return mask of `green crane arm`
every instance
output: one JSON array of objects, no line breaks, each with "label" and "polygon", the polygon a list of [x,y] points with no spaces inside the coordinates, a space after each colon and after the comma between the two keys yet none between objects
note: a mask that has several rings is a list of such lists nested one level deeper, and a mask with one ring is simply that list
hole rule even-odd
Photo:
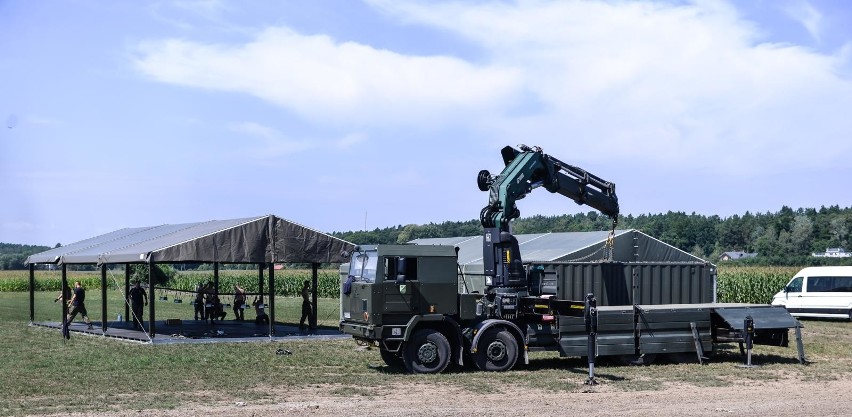
[{"label": "green crane arm", "polygon": [[480,190],[489,192],[489,203],[480,212],[480,219],[484,228],[483,255],[486,284],[489,288],[502,287],[523,287],[527,285],[516,237],[511,234],[510,221],[521,215],[515,203],[537,187],[543,187],[551,193],[558,193],[571,199],[577,203],[591,206],[613,219],[613,232],[617,223],[619,207],[614,184],[543,153],[542,148],[520,145],[520,151],[508,145],[501,150],[505,166],[499,175],[493,176],[486,170],[479,171],[477,180]]},{"label": "green crane arm", "polygon": [[506,166],[499,175],[493,178],[487,170],[479,171],[478,183],[480,190],[489,192],[489,204],[482,210],[480,218],[482,225],[487,228],[497,228],[503,231],[508,231],[509,220],[519,217],[520,213],[516,206],[516,201],[521,199],[534,189],[541,186],[552,193],[558,193],[573,200],[578,204],[585,204],[598,210],[616,221],[619,213],[618,199],[615,193],[615,184],[604,180],[578,167],[567,164],[543,153],[542,148],[532,148],[520,144],[521,152],[510,146],[504,147],[501,151]]}]

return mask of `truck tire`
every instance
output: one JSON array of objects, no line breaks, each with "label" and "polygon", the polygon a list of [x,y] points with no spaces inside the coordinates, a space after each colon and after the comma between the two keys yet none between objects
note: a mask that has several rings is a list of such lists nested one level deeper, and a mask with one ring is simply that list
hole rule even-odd
[{"label": "truck tire", "polygon": [[473,355],[474,362],[479,369],[485,371],[493,371],[498,372],[510,370],[516,363],[518,355],[518,346],[517,342],[510,332],[504,328],[500,327],[494,327],[489,329],[483,334],[478,343],[477,350]]},{"label": "truck tire", "polygon": [[402,359],[399,354],[380,349],[380,355],[385,364],[389,367],[394,368],[404,368],[404,363]]},{"label": "truck tire", "polygon": [[407,370],[411,373],[421,373],[425,374],[442,372],[449,365],[451,348],[447,338],[441,333],[432,329],[423,329],[415,332],[407,343],[403,346],[403,355],[402,359]]}]

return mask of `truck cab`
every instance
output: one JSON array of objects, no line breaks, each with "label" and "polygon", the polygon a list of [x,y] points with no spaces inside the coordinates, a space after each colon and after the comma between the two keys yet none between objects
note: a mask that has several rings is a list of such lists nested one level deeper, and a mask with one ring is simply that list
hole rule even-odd
[{"label": "truck cab", "polygon": [[342,317],[339,330],[361,340],[376,343],[382,340],[383,350],[398,354],[401,343],[412,335],[405,333],[418,321],[457,316],[459,307],[457,290],[458,286],[457,260],[455,248],[451,246],[386,245],[358,246],[351,256],[348,275],[344,284],[341,301]]}]

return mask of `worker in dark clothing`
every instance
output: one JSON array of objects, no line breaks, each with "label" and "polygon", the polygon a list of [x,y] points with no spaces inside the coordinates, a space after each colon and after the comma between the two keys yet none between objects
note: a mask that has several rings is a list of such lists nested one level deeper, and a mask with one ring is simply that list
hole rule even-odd
[{"label": "worker in dark clothing", "polygon": [[196,292],[194,304],[194,320],[206,320],[205,300],[204,300],[208,284],[199,283],[196,288]]},{"label": "worker in dark clothing", "polygon": [[246,297],[246,291],[241,287],[237,284],[234,284],[234,298],[233,309],[235,316],[235,320],[240,321],[244,321],[244,310],[247,298]]},{"label": "worker in dark clothing", "polygon": [[269,324],[269,316],[265,312],[265,306],[262,296],[258,299],[256,296],[251,304],[254,306],[256,315],[255,324]]},{"label": "worker in dark clothing", "polygon": [[82,316],[89,330],[93,328],[92,323],[87,314],[87,311],[84,303],[85,301],[85,290],[82,286],[80,281],[76,281],[72,296],[69,302],[71,310],[70,310],[66,319],[66,325],[70,325],[71,323],[79,312]]},{"label": "worker in dark clothing", "polygon": [[[312,306],[310,298],[311,293],[310,290],[310,282],[307,280],[305,280],[302,287],[301,292],[302,297],[303,301],[302,306],[302,313],[299,326],[300,331],[305,331],[305,320],[311,316],[312,310]],[[309,325],[313,330],[313,326],[312,328],[309,321]]]},{"label": "worker in dark clothing", "polygon": [[143,320],[143,301],[146,307],[148,304],[148,298],[145,289],[141,287],[140,282],[136,281],[134,285],[130,290],[128,294],[129,302],[130,302],[133,316],[133,328],[135,330],[141,327],[144,329]]}]

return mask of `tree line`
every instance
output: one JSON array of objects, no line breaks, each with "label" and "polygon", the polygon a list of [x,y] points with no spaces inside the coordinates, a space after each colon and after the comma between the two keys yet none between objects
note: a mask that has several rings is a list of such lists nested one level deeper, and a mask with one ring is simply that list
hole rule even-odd
[{"label": "tree line", "polygon": [[26,258],[32,254],[34,254],[52,249],[48,246],[28,245],[5,243],[0,243],[0,270],[24,269]]},{"label": "tree line", "polygon": [[[716,261],[723,252],[737,251],[755,253],[759,256],[742,262],[766,265],[795,265],[852,264],[852,258],[831,259],[813,257],[812,253],[823,253],[828,248],[849,248],[852,237],[852,208],[843,208],[836,205],[830,207],[793,209],[784,205],[778,212],[750,213],[723,218],[717,215],[688,214],[681,212],[619,216],[618,229],[637,229],[668,244],[707,260]],[[434,223],[423,225],[401,225],[367,231],[333,232],[334,236],[358,244],[387,244],[404,243],[414,239],[480,235],[483,231],[478,219],[470,221]],[[570,215],[525,217],[513,221],[513,231],[517,234],[556,232],[578,232],[607,230],[611,228],[611,219],[594,211]]]},{"label": "tree line", "polygon": [[[830,207],[793,209],[784,205],[778,212],[750,213],[723,218],[717,215],[688,214],[681,212],[619,216],[618,229],[636,229],[675,247],[707,260],[716,261],[723,252],[737,251],[757,253],[757,257],[742,261],[764,265],[789,265],[852,264],[852,258],[831,259],[813,257],[812,253],[822,253],[828,248],[852,249],[852,208],[843,208],[836,205]],[[437,238],[481,235],[483,231],[479,219],[464,221],[447,221],[439,223],[400,225],[366,231],[331,232],[333,236],[358,244],[398,244],[421,238]],[[607,230],[611,228],[611,219],[597,212],[591,212],[553,216],[534,216],[515,219],[512,230],[517,234],[556,232],[575,232]],[[50,249],[46,246],[41,246],[0,243],[0,269],[22,269],[27,256]]]}]

